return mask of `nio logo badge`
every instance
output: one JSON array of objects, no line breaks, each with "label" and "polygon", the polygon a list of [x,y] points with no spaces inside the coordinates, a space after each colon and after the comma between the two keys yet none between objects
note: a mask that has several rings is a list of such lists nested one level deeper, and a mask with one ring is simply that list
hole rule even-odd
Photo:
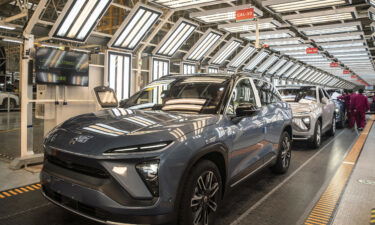
[{"label": "nio logo badge", "polygon": [[78,142],[79,143],[85,143],[92,138],[94,137],[90,135],[79,135],[79,136],[72,138],[69,142],[70,145],[73,145]]}]

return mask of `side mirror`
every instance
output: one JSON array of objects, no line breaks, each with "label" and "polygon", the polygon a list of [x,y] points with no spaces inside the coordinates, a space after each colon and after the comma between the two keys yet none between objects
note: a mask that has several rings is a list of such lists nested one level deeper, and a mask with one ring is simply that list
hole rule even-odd
[{"label": "side mirror", "polygon": [[255,106],[251,104],[243,104],[245,105],[241,105],[237,107],[236,112],[236,116],[239,117],[245,117],[254,115],[257,112],[259,112],[259,108],[258,108]]},{"label": "side mirror", "polygon": [[328,104],[329,103],[329,99],[325,97],[323,97],[321,101],[323,105],[324,104]]},{"label": "side mirror", "polygon": [[129,99],[124,99],[120,101],[119,106],[123,108],[125,107]]}]

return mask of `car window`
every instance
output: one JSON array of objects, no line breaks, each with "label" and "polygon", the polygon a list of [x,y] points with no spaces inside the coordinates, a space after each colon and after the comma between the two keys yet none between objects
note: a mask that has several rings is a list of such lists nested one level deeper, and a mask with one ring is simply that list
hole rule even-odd
[{"label": "car window", "polygon": [[235,115],[236,109],[241,105],[251,105],[256,106],[256,102],[254,92],[253,92],[250,80],[247,78],[240,80],[236,85],[232,92],[231,98],[227,108],[226,113],[230,115]]},{"label": "car window", "polygon": [[272,86],[267,82],[261,80],[255,79],[254,78],[254,82],[256,87],[258,91],[262,106],[263,105],[265,105],[270,104],[277,101],[276,100],[274,97],[274,93],[272,91]]},{"label": "car window", "polygon": [[322,102],[322,100],[325,96],[324,93],[320,87],[319,89],[319,94],[320,102]]},{"label": "car window", "polygon": [[325,97],[327,97],[327,99],[330,99],[331,98],[327,91],[324,89],[322,89],[324,93]]}]

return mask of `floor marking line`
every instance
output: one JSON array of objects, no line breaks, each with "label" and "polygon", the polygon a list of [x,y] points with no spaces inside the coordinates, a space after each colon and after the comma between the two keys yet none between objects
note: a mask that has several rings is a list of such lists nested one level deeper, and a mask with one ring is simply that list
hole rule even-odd
[{"label": "floor marking line", "polygon": [[0,220],[6,219],[10,219],[9,218],[23,214],[37,209],[50,205],[52,205],[52,203],[48,202],[49,203],[42,204],[42,205],[31,208],[28,209],[17,213],[8,215],[1,217],[0,216]]},{"label": "floor marking line", "polygon": [[332,143],[335,139],[343,134],[345,130],[342,130],[340,133],[333,138],[327,143],[318,151],[306,161],[291,174],[286,178],[279,184],[264,196],[259,200],[251,207],[242,214],[235,220],[229,225],[235,225],[240,224],[241,220],[242,220],[266,200],[274,193],[279,189],[292,178],[310,162],[322,152],[327,149],[325,148]]},{"label": "floor marking line", "polygon": [[4,199],[18,195],[20,195],[31,191],[35,191],[41,189],[41,184],[39,183],[35,183],[37,184],[31,184],[20,187],[9,189],[4,191],[0,191],[0,199]]}]

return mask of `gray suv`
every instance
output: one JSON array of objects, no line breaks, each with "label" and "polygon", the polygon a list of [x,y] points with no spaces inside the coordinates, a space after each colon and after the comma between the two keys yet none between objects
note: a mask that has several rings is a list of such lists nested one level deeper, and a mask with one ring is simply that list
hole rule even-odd
[{"label": "gray suv", "polygon": [[45,157],[44,165],[41,175],[44,196],[52,202],[68,210],[96,221],[111,224],[131,223],[152,224],[169,223],[183,225],[203,224],[213,225],[216,213],[225,192],[263,168],[270,166],[275,173],[285,173],[289,168],[291,156],[292,113],[287,103],[283,102],[277,90],[270,83],[242,74],[234,75],[184,75],[166,76],[153,82],[128,100],[123,108],[114,108],[71,118],[50,132],[44,141]]},{"label": "gray suv", "polygon": [[287,86],[279,86],[278,89],[284,101],[288,102],[291,106],[293,113],[293,140],[309,140],[313,148],[318,148],[321,144],[322,135],[327,132],[330,136],[334,136],[336,129],[335,103],[331,100],[329,95],[324,88],[317,86],[298,86],[291,85]]}]

